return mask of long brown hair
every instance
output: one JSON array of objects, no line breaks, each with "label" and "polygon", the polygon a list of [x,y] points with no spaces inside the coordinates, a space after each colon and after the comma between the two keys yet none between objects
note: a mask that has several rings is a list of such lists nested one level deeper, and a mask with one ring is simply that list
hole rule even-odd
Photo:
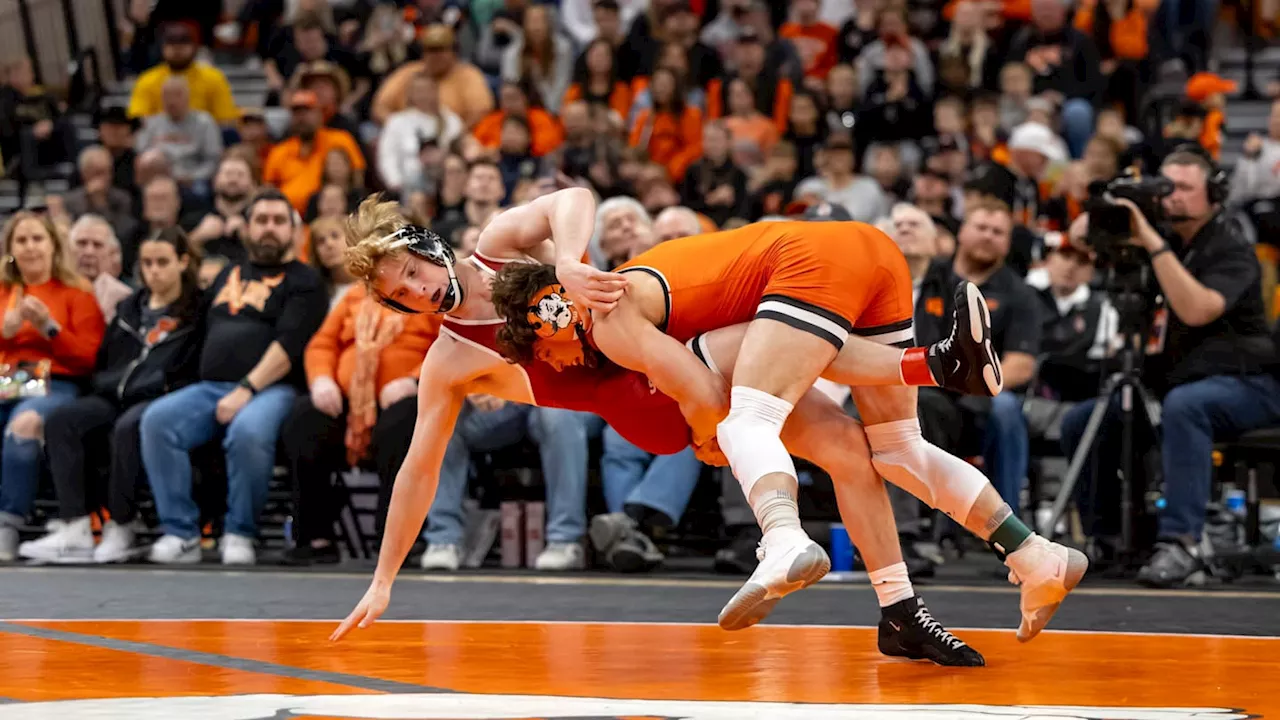
[{"label": "long brown hair", "polygon": [[[528,321],[528,313],[533,296],[544,287],[558,282],[554,266],[529,262],[511,262],[505,264],[493,280],[491,288],[491,299],[497,313],[506,321],[497,331],[495,340],[498,350],[508,362],[519,364],[530,364],[535,360],[534,346],[539,337]],[[583,347],[584,363],[587,367],[596,367],[599,363],[599,353],[580,335]]]},{"label": "long brown hair", "polygon": [[172,303],[172,313],[184,324],[193,324],[198,320],[201,291],[199,287],[199,269],[201,258],[199,253],[192,245],[186,233],[181,227],[173,226],[162,230],[143,239],[142,243],[157,242],[168,244],[174,249],[176,256],[180,259],[184,257],[188,258],[187,268],[182,272],[179,298]]},{"label": "long brown hair", "polygon": [[73,268],[66,238],[49,217],[25,210],[20,210],[12,215],[6,223],[3,230],[4,241],[3,252],[6,261],[0,271],[0,282],[6,289],[23,282],[16,261],[12,260],[12,243],[18,225],[25,221],[32,220],[41,224],[49,235],[53,246],[51,265],[51,277],[68,286],[91,292],[91,283]]},{"label": "long brown hair", "polygon": [[546,79],[552,74],[556,60],[556,16],[554,10],[545,5],[531,5],[525,12],[525,24],[527,28],[529,14],[535,12],[541,12],[545,14],[545,21],[547,27],[545,39],[540,47],[534,47],[527,31],[523,33],[524,37],[520,60],[521,70],[521,75],[527,77],[532,75],[531,70],[536,66],[540,73],[539,78]]}]

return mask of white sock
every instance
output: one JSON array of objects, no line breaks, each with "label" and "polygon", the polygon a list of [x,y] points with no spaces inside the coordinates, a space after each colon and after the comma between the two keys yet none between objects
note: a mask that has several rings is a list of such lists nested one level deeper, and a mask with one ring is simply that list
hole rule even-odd
[{"label": "white sock", "polygon": [[753,503],[752,508],[759,525],[764,535],[774,528],[790,528],[801,529],[796,499],[783,489],[764,493],[764,497]]},{"label": "white sock", "polygon": [[880,607],[887,607],[914,596],[915,594],[909,578],[907,567],[903,561],[893,565],[870,572],[869,577],[877,596]]}]

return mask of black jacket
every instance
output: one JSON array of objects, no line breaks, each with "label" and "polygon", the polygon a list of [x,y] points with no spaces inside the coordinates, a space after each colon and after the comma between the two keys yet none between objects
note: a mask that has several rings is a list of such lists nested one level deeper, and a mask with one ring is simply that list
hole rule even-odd
[{"label": "black jacket", "polygon": [[170,329],[159,327],[146,334],[140,330],[142,310],[151,293],[145,287],[121,301],[115,317],[107,329],[97,357],[96,371],[92,377],[93,392],[124,407],[155,398],[196,381],[203,333],[195,324],[184,323]]}]

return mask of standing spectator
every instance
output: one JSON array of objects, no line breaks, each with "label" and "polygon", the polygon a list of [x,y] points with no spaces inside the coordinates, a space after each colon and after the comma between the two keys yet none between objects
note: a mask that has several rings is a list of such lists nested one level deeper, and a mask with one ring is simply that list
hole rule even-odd
[{"label": "standing spectator", "polygon": [[[372,455],[381,483],[377,528],[380,535],[393,482],[408,449],[416,416],[418,369],[440,329],[436,315],[400,315],[376,303],[361,284],[340,297],[305,350],[304,362],[310,393],[297,398],[281,430],[282,445],[294,480],[295,545],[285,556],[289,564],[331,563],[339,561],[334,528],[341,506],[340,487],[334,486],[334,476]],[[316,247],[315,257],[324,255],[324,239]],[[340,234],[343,244],[337,245],[339,260],[346,236]]]},{"label": "standing spectator", "polygon": [[791,3],[790,12],[792,18],[779,29],[779,36],[790,41],[800,56],[804,74],[810,78],[824,79],[830,70],[837,62],[837,29],[819,20],[819,0],[796,0]]},{"label": "standing spectator", "polygon": [[454,45],[454,32],[446,25],[432,25],[422,33],[421,40],[424,51],[424,60],[405,63],[384,80],[373,99],[371,114],[374,122],[385,123],[389,115],[407,106],[409,81],[419,73],[426,72],[437,81],[442,105],[457,114],[468,126],[473,125],[493,109],[493,97],[485,76],[473,65],[459,60]]},{"label": "standing spectator", "polygon": [[1037,310],[1039,301],[1018,275],[1003,264],[1011,246],[1012,220],[1008,208],[997,203],[982,202],[966,207],[966,216],[958,236],[954,259],[940,259],[931,266],[922,281],[915,313],[916,342],[925,345],[943,339],[956,284],[963,279],[975,283],[990,302],[993,347],[1001,359],[1005,390],[988,404],[927,387],[919,392],[922,423],[927,440],[953,452],[963,446],[962,428],[985,427],[981,441],[986,470],[999,495],[1017,511],[1020,506],[1020,494],[1028,467],[1030,451],[1026,423],[1021,410],[1022,400],[1014,393],[1032,380],[1040,347],[1041,322]]},{"label": "standing spectator", "polygon": [[353,167],[361,173],[366,167],[364,158],[354,138],[348,132],[322,127],[322,118],[317,96],[311,90],[297,90],[290,95],[294,136],[276,145],[268,156],[263,173],[263,181],[279,188],[299,213],[304,212],[312,195],[321,188],[328,154],[332,149],[345,152]]},{"label": "standing spectator", "polygon": [[133,293],[133,288],[123,282],[109,269],[112,258],[120,256],[120,243],[110,224],[100,216],[87,214],[81,216],[71,227],[68,234],[70,251],[77,271],[90,283],[95,297],[106,322],[110,323],[116,315],[116,309],[119,302]]},{"label": "standing spectator", "polygon": [[533,83],[551,113],[557,113],[564,95],[570,84],[574,66],[573,50],[568,40],[557,32],[554,11],[549,5],[534,5],[524,12],[523,27],[503,53],[502,66],[502,78],[509,82],[524,80]]},{"label": "standing spectator", "polygon": [[408,107],[389,116],[378,141],[378,170],[383,182],[389,190],[397,191],[424,187],[423,169],[421,159],[422,144],[429,141],[441,147],[449,147],[465,130],[460,118],[450,110],[442,107],[439,101],[439,89],[435,79],[423,73],[414,77],[408,88]]},{"label": "standing spectator", "polygon": [[81,152],[78,163],[81,181],[81,186],[64,195],[64,203],[69,214],[74,218],[90,213],[104,217],[110,223],[116,237],[132,237],[136,231],[136,223],[133,216],[133,197],[129,191],[114,185],[111,153],[99,145],[93,145]]},{"label": "standing spectator", "polygon": [[175,76],[167,79],[162,86],[162,112],[147,117],[136,141],[139,154],[155,148],[163,151],[169,158],[174,179],[197,196],[206,197],[210,194],[209,184],[217,167],[223,148],[221,131],[208,113],[191,108],[189,91],[185,78]]},{"label": "standing spectator", "polygon": [[142,456],[164,535],[149,551],[152,563],[192,563],[200,561],[199,510],[192,497],[190,451],[223,435],[228,484],[227,509],[221,552],[223,564],[254,564],[258,516],[264,506],[272,473],[279,430],[292,405],[302,377],[302,351],[322,321],[328,300],[317,272],[294,259],[292,237],[296,231],[295,214],[287,198],[274,189],[261,190],[250,203],[245,243],[248,261],[226,267],[209,290],[211,301],[206,314],[203,349],[199,365],[199,382],[156,400],[143,414],[141,425]]},{"label": "standing spectator", "polygon": [[722,226],[731,218],[747,218],[749,203],[746,174],[731,161],[730,154],[730,135],[723,123],[714,122],[705,126],[703,134],[703,157],[689,167],[681,187],[681,196],[685,204],[694,211],[704,214],[717,226]]},{"label": "standing spectator", "polygon": [[[193,256],[181,229],[170,228],[145,241],[139,250],[143,288],[124,299],[107,329],[90,383],[92,392],[50,412],[44,442],[63,525],[42,538],[21,544],[19,552],[23,557],[50,562],[121,562],[131,558],[137,522],[136,489],[143,480],[139,433],[141,415],[153,400],[194,380],[200,339],[197,329],[201,302]],[[88,502],[98,466],[109,466],[105,501],[110,517],[102,528],[102,541],[95,549]]]},{"label": "standing spectator", "polygon": [[853,142],[847,134],[831,133],[822,152],[820,176],[802,181],[795,192],[799,196],[814,191],[827,202],[840,205],[857,221],[872,222],[888,213],[890,203],[874,179],[854,173],[855,159]]},{"label": "standing spectator", "polygon": [[629,146],[646,149],[649,158],[666,167],[670,180],[675,181],[683,178],[688,166],[701,155],[703,115],[697,108],[686,104],[684,90],[676,74],[661,67],[654,74],[649,89],[653,102],[653,108],[639,112],[631,130]]},{"label": "standing spectator", "polygon": [[4,307],[3,326],[0,336],[0,363],[9,364],[13,373],[30,363],[32,375],[40,373],[39,366],[47,363],[46,394],[13,398],[0,403],[0,417],[5,427],[0,459],[0,561],[13,561],[18,547],[18,528],[31,508],[41,475],[45,418],[54,407],[71,402],[79,393],[78,381],[89,374],[103,336],[104,321],[88,282],[73,270],[64,238],[48,219],[23,210],[11,215],[4,229],[4,256],[10,258],[0,275],[0,307]]},{"label": "standing spectator", "polygon": [[211,209],[198,223],[189,235],[189,243],[203,257],[220,256],[238,264],[246,259],[243,240],[247,207],[255,191],[253,173],[248,160],[237,154],[226,154],[220,162],[213,180],[213,201]]},{"label": "standing spectator", "polygon": [[18,158],[23,179],[38,180],[48,177],[58,164],[71,162],[75,155],[76,140],[74,128],[67,124],[57,101],[35,82],[30,58],[24,57],[8,64],[6,68],[6,82],[0,89],[0,153],[7,163]]},{"label": "standing spectator", "polygon": [[910,35],[905,9],[890,7],[881,12],[878,22],[879,38],[867,45],[859,55],[856,65],[859,70],[858,87],[868,88],[878,73],[885,69],[886,51],[890,44],[905,46],[909,54],[908,69],[913,72],[915,80],[926,96],[933,95],[935,78],[933,65],[927,48],[921,40]]},{"label": "standing spectator", "polygon": [[1061,0],[1031,0],[1032,24],[1025,27],[1014,37],[1008,56],[1009,61],[1026,63],[1035,73],[1033,93],[1057,92],[1062,98],[1062,130],[1072,156],[1078,159],[1094,129],[1094,104],[1100,99],[1104,85],[1098,48],[1091,39],[1067,23],[1067,4]]},{"label": "standing spectator", "polygon": [[190,27],[174,23],[164,30],[162,52],[164,63],[148,70],[140,75],[134,85],[128,109],[129,117],[144,118],[160,113],[163,109],[163,86],[170,77],[183,77],[187,83],[191,108],[208,113],[221,125],[228,126],[240,118],[227,80],[220,69],[195,59],[197,48]]}]

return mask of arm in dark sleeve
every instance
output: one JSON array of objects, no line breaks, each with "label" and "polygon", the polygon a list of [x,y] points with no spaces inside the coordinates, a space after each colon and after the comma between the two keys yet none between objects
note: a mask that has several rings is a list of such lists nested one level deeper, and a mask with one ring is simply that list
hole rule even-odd
[{"label": "arm in dark sleeve", "polygon": [[1015,352],[1025,353],[1034,357],[1040,353],[1042,326],[1042,320],[1039,313],[1039,303],[1030,289],[1024,286],[1008,299],[1013,304],[1009,311],[1009,324],[1001,347],[995,348],[999,355],[1003,357],[1008,353]]},{"label": "arm in dark sleeve", "polygon": [[1101,97],[1105,81],[1101,71],[1101,56],[1093,39],[1075,30],[1074,54],[1070,65],[1064,63],[1060,71],[1063,77],[1065,89],[1064,95],[1069,98],[1080,98],[1095,102]]},{"label": "arm in dark sleeve", "polygon": [[1260,268],[1256,255],[1242,242],[1235,242],[1215,255],[1211,265],[1202,270],[1198,270],[1192,274],[1203,286],[1220,294],[1224,300],[1224,315],[1232,309],[1256,283],[1260,274]]},{"label": "arm in dark sleeve", "polygon": [[298,283],[298,287],[289,295],[277,324],[276,340],[285,351],[293,367],[302,367],[303,354],[309,341],[322,324],[327,313],[329,301],[324,285],[317,274],[307,267],[306,272],[295,275],[290,281]]}]

